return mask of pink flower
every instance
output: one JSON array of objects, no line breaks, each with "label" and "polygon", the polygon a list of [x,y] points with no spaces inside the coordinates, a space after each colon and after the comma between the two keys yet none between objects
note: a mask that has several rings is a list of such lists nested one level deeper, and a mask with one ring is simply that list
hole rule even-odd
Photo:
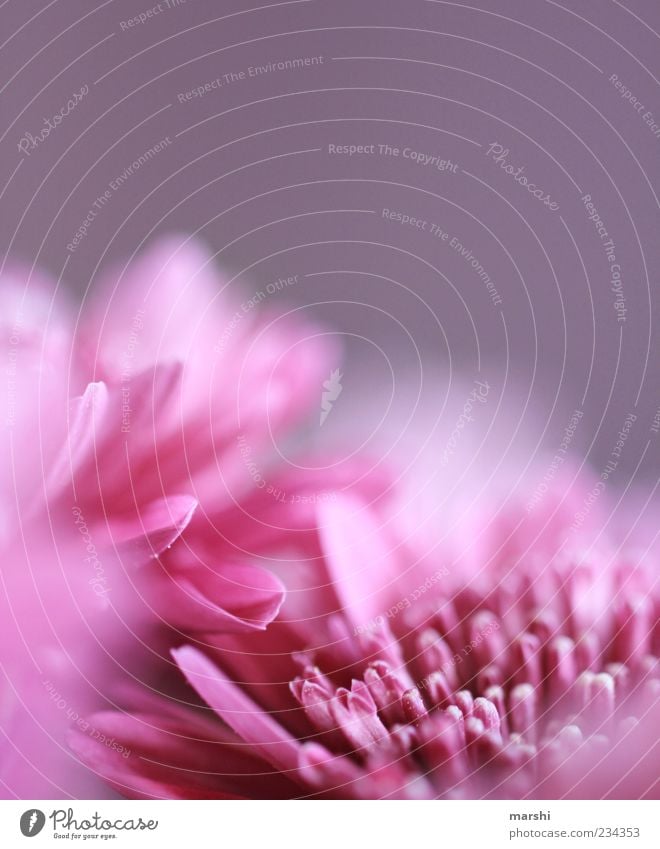
[{"label": "pink flower", "polygon": [[[293,318],[231,301],[207,254],[198,244],[170,238],[155,245],[120,273],[115,272],[93,287],[94,299],[82,308],[74,334],[74,312],[48,280],[16,268],[5,274],[0,292],[0,351],[7,364],[7,380],[2,387],[5,416],[0,452],[0,657],[3,696],[0,700],[0,794],[28,798],[73,796],[94,797],[102,793],[63,743],[67,727],[92,734],[84,717],[91,709],[113,704],[125,681],[141,680],[143,666],[160,649],[162,628],[204,629],[215,634],[261,630],[278,613],[284,595],[280,581],[257,564],[233,562],[226,549],[216,557],[211,540],[230,531],[243,516],[242,502],[255,487],[240,447],[245,443],[265,471],[276,441],[314,404],[333,349],[321,332]],[[203,518],[210,504],[221,519],[212,529]],[[122,757],[126,751],[114,740],[103,743]]]},{"label": "pink flower", "polygon": [[[426,556],[393,533],[382,497],[377,510],[355,494],[338,495],[316,506],[317,530],[277,565],[289,593],[279,616],[265,633],[217,637],[200,629],[188,643],[174,650],[166,690],[136,695],[131,712],[101,712],[90,719],[95,730],[121,741],[132,752],[126,759],[78,734],[71,743],[81,759],[122,793],[133,797],[179,798],[234,797],[462,798],[485,797],[528,798],[657,796],[657,756],[649,746],[659,707],[657,593],[647,554],[627,555],[610,545],[572,535],[556,515],[563,498],[561,491],[547,495],[534,520],[525,521],[523,504],[500,524],[501,536],[491,538],[491,560],[476,572],[446,567],[438,549]],[[193,688],[187,695],[179,684],[181,673]]]},{"label": "pink flower", "polygon": [[26,290],[25,276],[16,271],[5,275],[2,291],[2,354],[7,363],[0,448],[2,471],[0,490],[0,601],[2,688],[0,719],[0,786],[2,795],[32,798],[89,792],[89,779],[73,761],[64,744],[65,730],[73,724],[84,725],[84,715],[98,700],[105,677],[126,661],[121,645],[131,627],[134,594],[126,575],[176,539],[192,513],[191,499],[150,504],[139,523],[123,515],[117,525],[79,507],[76,496],[85,497],[84,486],[65,496],[68,434],[82,441],[77,447],[82,455],[87,434],[82,426],[70,431],[67,425],[66,365],[69,342],[68,314],[53,311],[52,290],[46,281],[37,280]]},{"label": "pink flower", "polygon": [[[77,362],[84,366],[85,380],[103,380],[108,394],[101,430],[94,436],[98,448],[120,436],[125,445],[125,456],[118,465],[115,457],[94,457],[79,472],[84,477],[91,472],[97,479],[99,496],[133,509],[136,503],[174,491],[191,493],[198,501],[233,502],[255,487],[255,474],[245,456],[261,466],[260,451],[268,458],[280,447],[278,440],[316,404],[321,383],[337,352],[328,334],[292,315],[269,309],[267,285],[241,300],[214,268],[213,256],[198,243],[178,236],[163,239],[127,265],[105,275],[93,289],[92,300],[84,308],[77,334]],[[139,411],[132,409],[137,399],[142,403]]]}]

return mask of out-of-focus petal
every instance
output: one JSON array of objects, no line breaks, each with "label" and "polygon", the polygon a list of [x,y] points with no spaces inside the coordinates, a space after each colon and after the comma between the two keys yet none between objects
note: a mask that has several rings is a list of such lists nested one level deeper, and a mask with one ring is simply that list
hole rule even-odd
[{"label": "out-of-focus petal", "polygon": [[222,798],[242,798],[251,794],[255,781],[259,781],[263,798],[276,798],[291,792],[291,784],[269,765],[245,749],[240,739],[219,722],[178,717],[162,699],[162,714],[143,713],[134,715],[105,712],[92,715],[85,725],[69,735],[70,746],[87,767],[109,782],[121,793],[132,798],[181,799]]},{"label": "out-of-focus petal", "polygon": [[298,766],[298,752],[300,744],[278,723],[256,704],[230,680],[203,654],[190,645],[173,651],[173,656],[190,684],[213,710],[261,757],[286,774],[295,774]]},{"label": "out-of-focus petal", "polygon": [[154,609],[163,620],[188,633],[225,633],[261,631],[277,616],[284,598],[284,589],[280,581],[265,569],[242,564],[210,566],[202,564],[184,570],[168,571],[157,563],[151,569],[146,579],[149,583]]},{"label": "out-of-focus petal", "polygon": [[390,604],[401,599],[401,583],[406,580],[404,565],[397,553],[394,542],[389,546],[387,530],[378,526],[366,505],[355,497],[339,496],[336,500],[323,502],[318,507],[320,536],[331,576],[344,608],[355,623],[366,623],[390,608]]}]

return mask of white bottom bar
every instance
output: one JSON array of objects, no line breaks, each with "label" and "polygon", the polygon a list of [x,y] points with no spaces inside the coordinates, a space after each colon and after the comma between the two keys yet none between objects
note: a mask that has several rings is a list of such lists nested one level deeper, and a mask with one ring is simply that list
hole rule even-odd
[{"label": "white bottom bar", "polygon": [[[11,847],[71,844],[126,847],[231,847],[285,846],[289,849],[353,849],[363,840],[365,847],[408,849],[411,845],[446,848],[549,847],[612,846],[657,849],[660,845],[660,806],[654,801],[573,801],[530,803],[502,801],[375,802],[285,801],[193,801],[159,802],[123,801],[79,802],[9,802],[0,802],[0,846]],[[34,845],[25,841],[34,836]]]}]

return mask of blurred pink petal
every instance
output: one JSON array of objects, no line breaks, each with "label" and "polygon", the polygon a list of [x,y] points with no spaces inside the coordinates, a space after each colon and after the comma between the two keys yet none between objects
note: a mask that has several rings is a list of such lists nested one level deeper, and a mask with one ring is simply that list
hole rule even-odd
[{"label": "blurred pink petal", "polygon": [[174,652],[174,657],[188,680],[199,694],[243,741],[250,744],[252,751],[284,773],[297,768],[299,744],[281,725],[261,709],[201,653],[189,647],[185,647]]},{"label": "blurred pink petal", "polygon": [[[649,745],[660,707],[657,580],[642,559],[634,562],[599,534],[598,549],[589,550],[589,537],[570,536],[569,514],[559,521],[526,526],[524,502],[502,517],[503,541],[492,531],[492,550],[482,570],[448,571],[439,546],[434,559],[396,543],[387,510],[374,511],[355,494],[318,507],[319,559],[307,543],[302,549],[310,560],[280,568],[290,596],[265,634],[206,635],[207,648],[184,646],[173,653],[185,676],[208,707],[189,707],[189,737],[198,717],[216,713],[219,728],[231,728],[245,744],[247,753],[272,763],[292,785],[288,795],[354,798],[657,798],[658,755]],[[118,773],[125,795],[139,793],[128,764]],[[497,559],[504,539],[516,558]],[[544,503],[546,521],[552,517],[556,492]],[[390,557],[405,553],[403,569],[390,566]],[[197,779],[192,775],[186,791],[193,794]],[[223,757],[219,752],[213,766],[222,771]],[[257,777],[247,794],[258,794]],[[183,730],[187,727],[185,712],[179,715]]]},{"label": "blurred pink petal", "polygon": [[[11,365],[10,379],[1,388],[9,415],[3,424],[0,460],[0,617],[2,636],[0,654],[4,696],[0,716],[0,793],[25,798],[98,797],[106,792],[65,745],[67,729],[86,734],[85,713],[112,704],[127,680],[139,679],[169,633],[261,631],[278,613],[284,596],[280,581],[257,564],[240,563],[208,542],[205,522],[194,523],[194,513],[210,510],[227,531],[237,525],[255,488],[236,439],[242,434],[262,463],[285,428],[296,423],[316,396],[333,348],[318,330],[273,312],[267,319],[250,311],[227,336],[238,308],[202,246],[171,237],[142,253],[119,277],[110,272],[80,313],[74,345],[74,314],[50,282],[18,268],[9,273],[0,290],[0,351]],[[105,741],[103,754],[112,759],[118,752]]]},{"label": "blurred pink petal", "polygon": [[154,611],[166,622],[187,632],[220,633],[246,632],[264,629],[277,615],[284,597],[284,589],[277,578],[262,568],[245,565],[218,565],[215,570],[208,566],[191,563],[188,569],[169,570],[159,564],[154,566],[145,577],[153,603]]},{"label": "blurred pink petal", "polygon": [[[244,438],[257,460],[264,449],[272,452],[273,442],[317,402],[318,390],[337,348],[329,335],[295,317],[257,308],[250,298],[241,302],[214,268],[213,256],[197,241],[174,236],[158,240],[122,272],[107,274],[95,288],[86,319],[79,328],[79,358],[93,365],[89,379],[103,379],[112,385],[106,434],[97,434],[97,440],[120,439],[126,443],[125,463],[99,469],[99,492],[154,498],[174,488],[191,493],[201,501],[239,498],[255,486],[246,470],[238,438]],[[144,396],[150,400],[132,411],[132,400]]]},{"label": "blurred pink petal", "polygon": [[[258,781],[260,798],[286,798],[296,786],[265,762],[245,748],[245,744],[231,730],[209,720],[198,719],[193,725],[182,711],[160,704],[161,712],[152,714],[144,713],[133,717],[109,712],[95,714],[90,720],[90,734],[72,734],[71,741],[75,753],[114,786],[120,793],[129,790],[134,798],[243,798],[252,794]],[[93,739],[98,733],[117,743],[113,746],[99,746]]]},{"label": "blurred pink petal", "polygon": [[[408,580],[400,552],[396,550],[365,504],[345,496],[319,505],[319,522],[320,536],[331,579],[337,589],[342,607],[348,617],[355,621],[368,621],[390,607],[391,603],[400,597],[402,585]],[[379,575],[378,585],[374,584],[373,575]]]},{"label": "blurred pink petal", "polygon": [[170,548],[181,535],[191,520],[197,505],[196,499],[185,495],[177,495],[144,505],[139,512],[129,518],[119,515],[112,518],[112,540],[124,564],[129,567],[133,565],[137,566],[157,557]]}]

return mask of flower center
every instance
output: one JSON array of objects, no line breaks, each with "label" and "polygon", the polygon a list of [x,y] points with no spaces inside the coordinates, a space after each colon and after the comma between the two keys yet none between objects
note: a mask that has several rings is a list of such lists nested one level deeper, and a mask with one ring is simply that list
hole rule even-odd
[{"label": "flower center", "polygon": [[566,618],[562,626],[547,613],[535,616],[525,629],[515,635],[507,621],[484,607],[462,616],[461,601],[447,603],[423,624],[395,636],[384,621],[367,633],[347,634],[345,640],[356,657],[350,671],[357,671],[348,688],[336,685],[343,673],[323,671],[326,651],[311,652],[297,658],[302,672],[290,685],[313,730],[313,740],[335,755],[353,761],[371,773],[383,766],[395,764],[405,784],[416,776],[432,787],[434,795],[472,796],[481,783],[490,795],[518,795],[541,787],[574,756],[593,761],[611,748],[612,741],[624,739],[660,696],[657,658],[651,653],[652,613],[649,604],[625,600],[608,619],[608,629],[578,633],[577,623]]}]

